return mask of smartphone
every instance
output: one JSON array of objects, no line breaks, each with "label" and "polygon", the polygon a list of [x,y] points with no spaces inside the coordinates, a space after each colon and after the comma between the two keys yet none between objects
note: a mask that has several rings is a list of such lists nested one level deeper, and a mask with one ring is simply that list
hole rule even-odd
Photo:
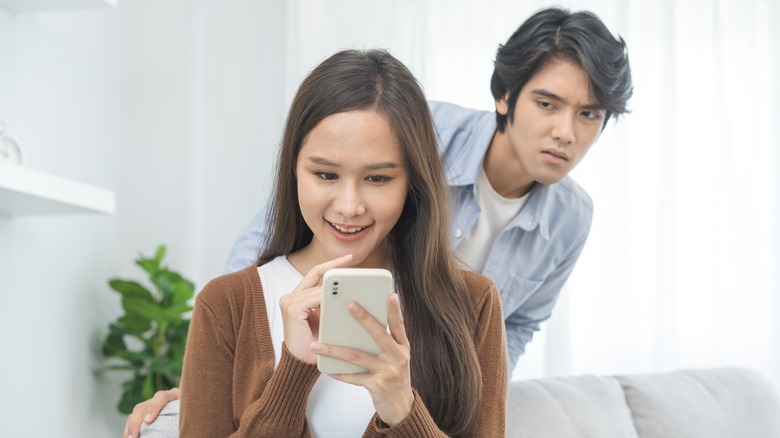
[{"label": "smartphone", "polygon": [[[322,298],[320,308],[319,343],[349,347],[377,356],[381,350],[370,335],[353,317],[347,309],[347,305],[353,301],[359,304],[381,324],[387,328],[387,305],[388,297],[392,293],[393,281],[391,273],[385,269],[359,268],[338,268],[325,271],[322,284]],[[318,356],[317,366],[321,373],[331,374],[367,373],[367,369],[345,361],[322,356]]]}]

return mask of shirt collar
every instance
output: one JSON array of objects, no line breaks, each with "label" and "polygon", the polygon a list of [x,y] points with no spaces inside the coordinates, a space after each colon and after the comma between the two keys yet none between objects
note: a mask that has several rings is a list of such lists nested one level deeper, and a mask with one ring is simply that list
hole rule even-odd
[{"label": "shirt collar", "polygon": [[551,186],[539,183],[535,183],[531,190],[528,199],[518,215],[510,222],[510,226],[517,226],[527,231],[531,231],[538,226],[540,235],[545,239],[549,241],[550,236],[549,229],[551,210],[550,206]]}]

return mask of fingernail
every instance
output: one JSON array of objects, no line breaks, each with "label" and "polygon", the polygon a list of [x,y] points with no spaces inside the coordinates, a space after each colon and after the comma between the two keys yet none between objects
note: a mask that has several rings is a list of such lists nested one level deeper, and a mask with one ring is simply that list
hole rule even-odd
[{"label": "fingernail", "polygon": [[144,422],[149,423],[151,421],[152,415],[151,413],[147,413],[144,418]]},{"label": "fingernail", "polygon": [[319,352],[321,349],[321,345],[317,342],[315,341],[311,343],[311,350],[314,352]]},{"label": "fingernail", "polygon": [[134,438],[134,437],[131,433],[130,436],[129,434],[127,438]]}]

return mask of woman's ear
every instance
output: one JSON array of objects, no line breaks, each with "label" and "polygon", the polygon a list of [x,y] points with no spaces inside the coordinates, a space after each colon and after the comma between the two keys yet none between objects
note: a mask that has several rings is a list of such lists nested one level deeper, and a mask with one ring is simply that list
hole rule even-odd
[{"label": "woman's ear", "polygon": [[508,96],[509,98],[508,92],[503,98],[495,100],[496,106],[496,111],[500,114],[504,115],[505,117],[508,113]]}]

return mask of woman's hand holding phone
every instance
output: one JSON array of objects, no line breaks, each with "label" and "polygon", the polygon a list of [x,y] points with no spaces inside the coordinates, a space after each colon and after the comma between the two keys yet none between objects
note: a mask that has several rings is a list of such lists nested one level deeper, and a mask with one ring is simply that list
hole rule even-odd
[{"label": "woman's hand holding phone", "polygon": [[290,293],[281,297],[279,302],[282,315],[284,331],[284,341],[289,352],[298,359],[309,364],[316,364],[317,356],[311,349],[312,342],[318,340],[319,320],[319,310],[321,299],[321,282],[323,274],[330,269],[348,266],[352,259],[352,255],[350,254],[315,266],[307,273],[295,289]]},{"label": "woman's hand holding phone", "polygon": [[391,294],[388,298],[388,321],[389,331],[358,304],[352,301],[348,306],[349,313],[372,337],[380,349],[380,355],[376,356],[351,348],[317,343],[311,343],[311,349],[317,354],[349,362],[369,370],[369,373],[343,374],[329,374],[333,378],[349,384],[363,386],[369,391],[378,416],[390,426],[395,426],[407,417],[411,410],[414,398],[411,385],[410,362],[410,348],[402,318],[400,305],[397,294]]}]

